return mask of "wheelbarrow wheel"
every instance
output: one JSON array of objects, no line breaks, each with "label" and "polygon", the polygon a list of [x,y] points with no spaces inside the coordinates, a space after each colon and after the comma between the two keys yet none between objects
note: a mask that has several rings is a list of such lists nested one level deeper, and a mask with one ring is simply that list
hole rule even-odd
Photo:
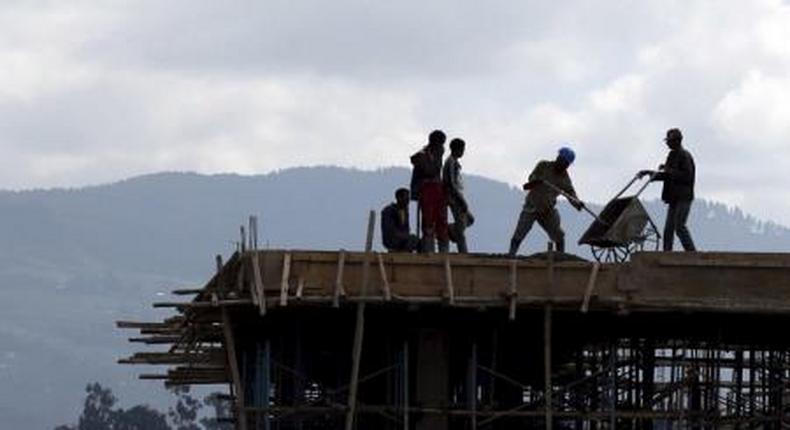
[{"label": "wheelbarrow wheel", "polygon": [[619,263],[627,260],[631,252],[630,245],[628,246],[599,247],[595,245],[591,246],[591,251],[594,257],[598,262],[605,263]]},{"label": "wheelbarrow wheel", "polygon": [[598,262],[607,263],[619,263],[627,261],[631,254],[638,251],[659,250],[661,236],[656,227],[651,221],[645,227],[642,233],[626,245],[618,245],[606,247],[591,245],[591,251],[594,257]]}]

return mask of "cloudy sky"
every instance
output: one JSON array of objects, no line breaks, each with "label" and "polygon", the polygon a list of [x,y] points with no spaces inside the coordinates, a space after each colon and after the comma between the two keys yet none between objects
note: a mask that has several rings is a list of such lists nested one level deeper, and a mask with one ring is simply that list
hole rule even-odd
[{"label": "cloudy sky", "polygon": [[90,185],[161,170],[257,173],[298,165],[333,164],[367,169],[408,163],[408,155],[420,147],[430,129],[440,128],[469,142],[464,170],[517,184],[537,159],[550,157],[562,142],[572,142],[579,156],[572,173],[580,193],[593,201],[605,201],[638,169],[657,166],[666,154],[661,139],[667,127],[681,127],[698,165],[698,195],[740,206],[757,216],[790,224],[790,4],[779,0],[485,1],[329,1],[267,0],[230,2],[189,0],[113,1],[3,1],[0,14],[0,189]]}]

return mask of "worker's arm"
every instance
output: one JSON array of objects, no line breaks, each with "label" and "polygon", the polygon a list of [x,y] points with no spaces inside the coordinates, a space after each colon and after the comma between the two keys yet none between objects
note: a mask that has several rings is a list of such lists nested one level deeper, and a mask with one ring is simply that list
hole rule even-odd
[{"label": "worker's arm", "polygon": [[459,176],[458,165],[449,157],[443,168],[443,181],[449,197],[451,197],[454,202],[458,204],[463,212],[468,212],[468,205],[466,199],[460,191],[459,182]]},{"label": "worker's arm", "polygon": [[581,211],[585,206],[583,202],[579,199],[573,186],[573,185],[569,178],[567,182],[564,186],[563,189],[571,198],[566,197],[570,203],[577,211]]}]

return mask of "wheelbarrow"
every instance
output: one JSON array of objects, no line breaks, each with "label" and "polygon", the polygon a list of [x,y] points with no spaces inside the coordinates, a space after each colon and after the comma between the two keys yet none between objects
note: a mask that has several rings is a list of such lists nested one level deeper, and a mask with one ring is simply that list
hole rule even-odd
[{"label": "wheelbarrow", "polygon": [[604,208],[577,242],[581,245],[589,245],[594,258],[600,262],[625,262],[633,252],[645,250],[659,250],[661,236],[655,224],[640,201],[639,196],[646,188],[654,177],[655,172],[638,190],[634,195],[623,197],[623,194],[641,179],[640,175],[635,176]]}]

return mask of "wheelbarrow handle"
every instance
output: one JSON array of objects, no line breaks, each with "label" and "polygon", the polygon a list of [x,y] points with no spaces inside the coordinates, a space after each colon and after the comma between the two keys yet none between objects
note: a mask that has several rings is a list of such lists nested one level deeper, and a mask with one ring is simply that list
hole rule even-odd
[{"label": "wheelbarrow handle", "polygon": [[566,192],[557,186],[548,181],[545,180],[541,181],[551,188],[571,201],[580,204],[584,210],[592,216],[597,221],[602,224],[609,226],[609,223],[601,219],[597,214],[587,207],[587,205],[582,201],[576,197]]},{"label": "wheelbarrow handle", "polygon": [[[622,196],[634,183],[641,179],[640,175],[636,174],[631,180],[612,200],[615,200]],[[649,180],[644,183],[634,196],[634,197],[638,197],[646,188],[652,181],[653,179],[658,173],[656,170],[649,175]]]}]

